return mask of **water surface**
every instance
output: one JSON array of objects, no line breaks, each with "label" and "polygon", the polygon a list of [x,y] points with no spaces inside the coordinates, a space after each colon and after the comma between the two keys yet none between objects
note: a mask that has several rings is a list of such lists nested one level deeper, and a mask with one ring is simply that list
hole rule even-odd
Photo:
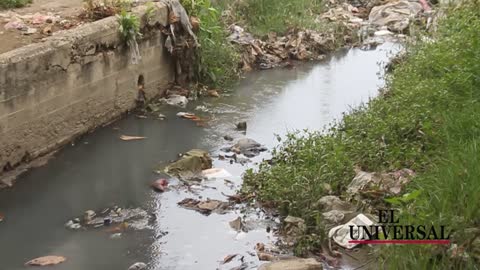
[{"label": "water surface", "polygon": [[[246,136],[272,148],[277,143],[275,134],[283,135],[296,129],[321,129],[348,109],[375,96],[383,82],[378,74],[381,70],[379,63],[386,61],[398,47],[386,44],[373,51],[352,50],[340,52],[319,63],[302,64],[293,69],[278,69],[247,74],[234,90],[218,99],[206,98],[190,103],[186,110],[167,106],[162,112],[168,120],[138,119],[133,115],[98,130],[60,151],[46,166],[32,170],[21,177],[13,188],[0,191],[0,212],[6,216],[0,224],[0,269],[10,270],[25,269],[24,263],[33,258],[52,254],[66,256],[67,262],[51,268],[61,270],[112,270],[127,269],[133,262],[142,261],[148,263],[150,269],[230,269],[228,265],[219,264],[227,254],[242,254],[252,270],[260,263],[252,254],[256,242],[270,243],[276,240],[273,234],[266,231],[267,222],[258,222],[256,229],[245,233],[236,233],[227,223],[241,214],[238,209],[224,215],[213,214],[208,217],[196,212],[178,207],[176,203],[185,198],[208,198],[226,200],[221,193],[232,194],[241,186],[241,175],[247,167],[252,167],[269,153],[258,157],[245,166],[215,159],[214,166],[226,168],[234,177],[227,178],[235,183],[235,188],[228,187],[222,179],[205,181],[201,190],[174,189],[162,194],[153,192],[149,187],[150,182],[161,177],[153,171],[158,166],[164,166],[180,153],[195,148],[209,150],[214,157],[228,143],[222,137],[227,134],[237,139]],[[71,231],[64,228],[65,222],[89,209],[97,210],[112,205],[124,207],[143,207],[158,217],[153,230],[124,232],[121,239],[110,239],[110,234],[103,229],[84,231]],[[212,119],[207,127],[197,127],[194,122],[178,118],[175,113],[187,110]],[[119,139],[120,134],[146,136],[147,140],[126,142]],[[234,123],[247,120],[248,128],[246,134],[234,130]],[[263,218],[260,210],[246,218]]]}]

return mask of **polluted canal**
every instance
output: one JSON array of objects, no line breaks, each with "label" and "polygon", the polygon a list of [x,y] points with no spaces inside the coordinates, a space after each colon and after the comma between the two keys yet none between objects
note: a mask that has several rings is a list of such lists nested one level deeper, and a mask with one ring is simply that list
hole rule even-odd
[{"label": "polluted canal", "polygon": [[[243,269],[256,269],[261,263],[255,254],[255,244],[272,245],[276,240],[274,230],[279,218],[266,218],[260,209],[245,210],[235,204],[222,212],[204,213],[181,207],[177,203],[187,198],[202,200],[208,199],[225,201],[241,187],[241,176],[245,169],[252,168],[269,155],[268,150],[242,164],[219,159],[219,155],[230,155],[220,150],[241,138],[251,138],[270,149],[278,143],[276,136],[298,129],[319,130],[349,109],[375,95],[383,82],[379,75],[381,67],[398,47],[391,44],[385,44],[374,50],[365,51],[358,49],[339,52],[320,62],[299,65],[292,69],[279,69],[250,73],[229,93],[222,93],[221,98],[204,98],[189,103],[186,109],[165,105],[160,112],[167,117],[164,121],[151,117],[140,119],[132,115],[95,131],[63,149],[45,166],[31,170],[22,176],[12,188],[0,191],[0,211],[5,217],[0,223],[0,269],[25,269],[24,263],[34,258],[49,255],[64,256],[67,260],[51,269],[81,270],[92,269],[112,270],[127,269],[135,262],[145,262],[149,269],[233,269],[243,263]],[[232,175],[198,182],[188,187],[178,180],[170,179],[167,191],[162,193],[153,192],[150,185],[154,180],[168,176],[155,173],[192,148],[207,150],[213,158],[213,168],[222,168]],[[109,207],[112,212],[132,211],[139,216],[137,220],[127,220],[108,226],[91,226],[73,230],[65,227],[65,223],[78,217],[83,219],[86,210],[94,210],[101,219],[101,210]],[[204,125],[176,116],[181,111],[188,111],[207,119]],[[118,138],[122,135],[145,136],[142,140],[125,141]],[[235,123],[247,121],[247,132],[235,131]],[[242,218],[243,229],[229,224],[238,217]],[[228,263],[222,264],[225,256],[239,254]],[[225,135],[232,136],[233,142],[223,139]]]}]

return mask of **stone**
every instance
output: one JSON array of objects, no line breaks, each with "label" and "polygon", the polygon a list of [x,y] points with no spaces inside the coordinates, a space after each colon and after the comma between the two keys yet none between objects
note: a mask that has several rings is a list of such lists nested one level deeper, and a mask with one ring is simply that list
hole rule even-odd
[{"label": "stone", "polygon": [[143,270],[147,268],[147,265],[145,263],[141,262],[137,262],[135,263],[128,268],[128,270]]},{"label": "stone", "polygon": [[240,122],[236,124],[236,128],[239,130],[245,131],[247,128],[247,124],[244,120],[243,122]]},{"label": "stone", "polygon": [[305,259],[297,258],[299,259],[294,259],[282,260],[274,262],[267,263],[262,265],[257,269],[259,270],[322,270],[323,268],[322,264],[314,259],[313,258]]},{"label": "stone", "polygon": [[184,180],[192,180],[201,177],[202,171],[208,169],[212,168],[212,159],[207,151],[197,149],[193,149],[183,154],[181,158],[167,166],[164,170],[167,174],[171,175],[176,176]]},{"label": "stone", "polygon": [[349,204],[346,202],[342,201],[339,197],[331,195],[327,195],[329,196],[325,196],[321,197],[317,203],[318,206],[325,211],[338,210],[345,210],[349,208]]},{"label": "stone", "polygon": [[345,216],[344,212],[339,210],[332,210],[321,214],[324,219],[325,220],[330,223],[337,224],[341,223],[344,220]]},{"label": "stone", "polygon": [[87,210],[86,212],[85,210],[84,217],[84,221],[88,223],[90,221],[96,216],[96,213],[92,210]]},{"label": "stone", "polygon": [[223,138],[228,141],[233,141],[233,137],[229,136],[230,135],[225,135]]}]

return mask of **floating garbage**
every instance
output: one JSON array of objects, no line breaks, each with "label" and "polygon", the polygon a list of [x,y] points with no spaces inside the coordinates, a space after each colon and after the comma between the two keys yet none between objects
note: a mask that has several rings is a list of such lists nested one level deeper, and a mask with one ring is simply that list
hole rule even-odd
[{"label": "floating garbage", "polygon": [[212,159],[207,151],[197,149],[193,149],[183,154],[181,158],[167,166],[164,170],[167,174],[178,177],[182,180],[193,180],[202,178],[202,170],[204,170],[212,168]]},{"label": "floating garbage", "polygon": [[52,255],[48,256],[45,256],[36,258],[29,261],[25,263],[25,265],[30,266],[46,266],[55,265],[63,262],[66,261],[66,258],[62,256],[57,256]]},{"label": "floating garbage", "polygon": [[349,243],[349,241],[354,240],[350,236],[350,226],[353,226],[354,234],[358,236],[355,240],[358,239],[363,239],[365,236],[365,232],[362,230],[358,230],[359,226],[370,226],[374,224],[369,218],[362,214],[360,214],[355,217],[346,223],[335,227],[330,230],[328,236],[332,239],[339,245],[347,249],[351,249],[358,245],[358,243]]},{"label": "floating garbage", "polygon": [[252,139],[246,138],[242,138],[237,141],[233,146],[221,149],[228,152],[231,151],[237,154],[242,154],[247,157],[253,157],[259,155],[260,153],[268,150],[267,148],[263,146],[259,143]]},{"label": "floating garbage", "polygon": [[145,263],[141,262],[137,262],[135,263],[128,268],[128,270],[143,270],[147,268],[147,265]]},{"label": "floating garbage", "polygon": [[230,205],[230,203],[217,200],[212,200],[208,199],[204,201],[202,201],[190,198],[186,198],[177,204],[185,208],[194,210],[201,213],[205,215],[209,215],[213,212],[217,213],[222,214],[227,210]]},{"label": "floating garbage", "polygon": [[232,176],[228,171],[222,168],[210,168],[212,169],[207,169],[202,171],[202,175],[208,179],[223,178]]},{"label": "floating garbage", "polygon": [[111,226],[111,232],[117,232],[122,231],[128,228],[136,230],[151,229],[151,223],[155,220],[155,216],[140,208],[131,208],[123,209],[119,207],[114,207],[110,208],[106,208],[101,211],[86,210],[82,218],[75,218],[66,222],[65,227],[75,230],[83,228],[87,229],[94,228],[98,228],[106,226]]},{"label": "floating garbage", "polygon": [[382,26],[387,26],[389,30],[394,32],[401,33],[409,26],[410,22],[410,18],[417,16],[422,10],[422,5],[417,2],[404,0],[400,1],[388,2],[387,4],[373,7],[369,15],[369,22],[374,25],[381,27]]},{"label": "floating garbage", "polygon": [[121,135],[119,138],[124,141],[140,140],[146,139],[148,137],[139,136],[135,136]]},{"label": "floating garbage", "polygon": [[154,190],[158,192],[165,192],[167,190],[168,184],[168,180],[161,178],[163,179],[159,179],[153,182],[151,185]]}]

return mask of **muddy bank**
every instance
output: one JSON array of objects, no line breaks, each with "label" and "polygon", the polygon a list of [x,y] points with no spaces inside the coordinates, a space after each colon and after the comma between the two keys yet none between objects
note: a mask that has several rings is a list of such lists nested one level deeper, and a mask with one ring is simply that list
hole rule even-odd
[{"label": "muddy bank", "polygon": [[[242,264],[238,259],[244,256],[244,262],[253,269],[261,264],[255,250],[256,243],[263,243],[268,247],[277,240],[272,229],[280,220],[270,219],[258,208],[245,213],[236,208],[224,213],[212,213],[208,216],[177,205],[185,199],[228,201],[225,195],[233,195],[242,183],[241,174],[248,168],[254,168],[257,162],[269,157],[269,153],[262,153],[244,165],[217,158],[225,153],[221,149],[234,144],[222,138],[227,134],[235,140],[246,137],[251,138],[270,149],[278,143],[274,134],[283,135],[294,129],[319,129],[353,105],[374,96],[382,82],[375,73],[381,69],[376,63],[387,60],[392,45],[385,45],[376,50],[364,51],[358,49],[340,52],[320,62],[298,66],[294,69],[278,69],[249,74],[233,92],[222,93],[220,98],[205,98],[188,104],[185,109],[168,106],[162,107],[163,121],[156,117],[138,118],[134,115],[102,128],[60,151],[47,165],[27,172],[13,188],[0,191],[0,212],[4,218],[0,223],[0,252],[2,256],[2,267],[14,270],[23,268],[26,261],[49,254],[64,256],[67,260],[54,268],[59,269],[126,269],[135,262],[146,262],[151,269],[229,269]],[[113,233],[102,228],[75,231],[65,228],[65,223],[91,209],[97,212],[115,205],[124,209],[140,208],[156,216],[151,229],[136,231],[126,229],[120,238],[110,238]],[[207,150],[213,158],[213,168],[225,168],[232,176],[200,182],[187,188],[167,175],[154,173],[157,168],[166,166],[180,154],[197,148]],[[177,116],[178,111],[187,111],[208,119],[206,126],[197,126],[195,122]],[[169,178],[168,192],[159,193],[152,190],[149,184],[160,178]],[[245,223],[248,232],[238,231],[229,224],[240,216]],[[229,264],[221,265],[225,257],[234,254],[241,254]],[[236,129],[236,123],[247,121],[246,134]],[[141,140],[123,141],[121,135],[147,137]]]}]

